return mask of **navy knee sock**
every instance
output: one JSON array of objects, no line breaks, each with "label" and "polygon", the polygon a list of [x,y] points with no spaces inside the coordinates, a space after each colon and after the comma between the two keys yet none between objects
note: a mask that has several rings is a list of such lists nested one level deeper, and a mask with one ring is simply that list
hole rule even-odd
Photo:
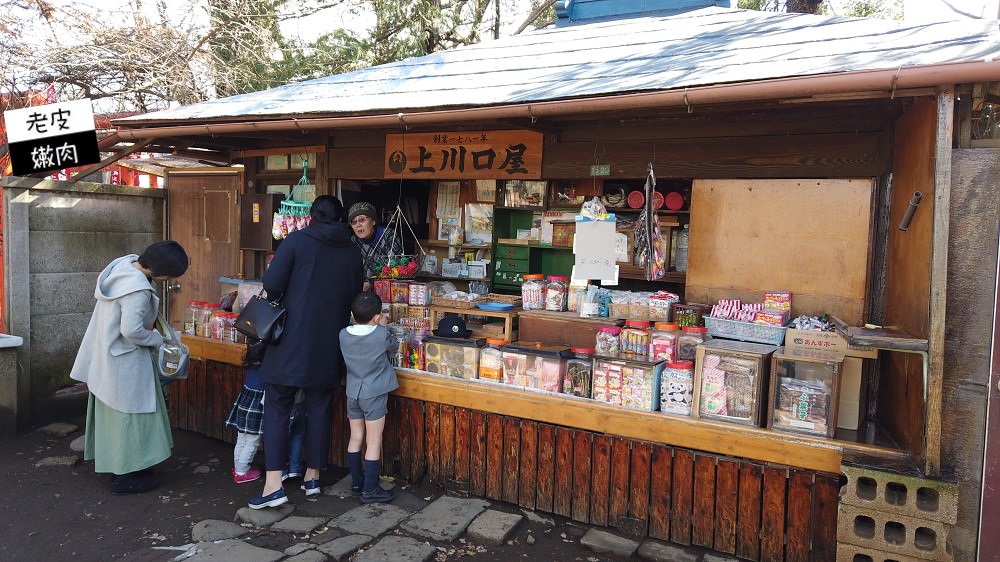
[{"label": "navy knee sock", "polygon": [[370,492],[375,491],[379,483],[380,460],[366,460],[364,462],[364,492]]},{"label": "navy knee sock", "polygon": [[347,452],[347,463],[352,479],[352,487],[362,487],[364,480],[364,475],[362,471],[362,454],[359,450],[358,452]]}]

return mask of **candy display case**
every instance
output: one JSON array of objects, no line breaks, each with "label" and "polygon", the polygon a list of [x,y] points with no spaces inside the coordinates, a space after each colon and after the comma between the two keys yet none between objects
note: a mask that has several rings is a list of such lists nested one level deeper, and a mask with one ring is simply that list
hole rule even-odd
[{"label": "candy display case", "polygon": [[485,339],[444,338],[435,336],[429,336],[424,339],[425,370],[429,372],[467,379],[478,379],[479,357],[481,348],[485,345]]},{"label": "candy display case", "polygon": [[837,425],[836,420],[840,377],[844,355],[826,351],[781,347],[773,356],[767,427],[779,431],[796,432],[829,437],[834,435]]},{"label": "candy display case", "polygon": [[766,408],[767,379],[771,356],[778,348],[774,346],[734,341],[714,339],[697,346],[695,361],[695,391],[694,402],[697,406],[693,413],[697,417],[755,426],[760,425]]},{"label": "candy display case", "polygon": [[571,355],[569,348],[562,346],[551,346],[533,342],[517,342],[502,347],[503,367],[504,382],[510,385],[533,390],[540,390],[552,392],[562,392],[565,360]]},{"label": "candy display case", "polygon": [[597,355],[594,360],[592,398],[599,401],[634,409],[653,411],[659,409],[660,399],[660,380],[666,361],[651,361],[645,356],[630,354]]}]

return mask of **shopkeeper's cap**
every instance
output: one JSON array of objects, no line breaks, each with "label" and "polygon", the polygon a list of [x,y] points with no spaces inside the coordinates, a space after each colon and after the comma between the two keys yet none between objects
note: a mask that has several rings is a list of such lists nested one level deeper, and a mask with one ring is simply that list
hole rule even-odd
[{"label": "shopkeeper's cap", "polygon": [[467,338],[472,334],[471,330],[467,329],[465,321],[460,316],[454,315],[447,315],[440,319],[437,329],[432,332],[438,337],[455,338]]},{"label": "shopkeeper's cap", "polygon": [[371,203],[363,201],[355,203],[350,207],[348,215],[348,222],[351,222],[356,217],[360,215],[365,215],[370,217],[374,220],[376,217],[376,209]]}]

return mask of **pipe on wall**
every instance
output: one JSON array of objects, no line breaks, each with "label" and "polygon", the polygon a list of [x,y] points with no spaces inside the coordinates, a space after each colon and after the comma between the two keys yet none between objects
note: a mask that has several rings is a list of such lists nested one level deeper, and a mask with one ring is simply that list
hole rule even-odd
[{"label": "pipe on wall", "polygon": [[167,137],[236,134],[251,132],[356,128],[392,128],[404,123],[408,126],[431,126],[463,122],[522,118],[535,120],[547,117],[686,106],[690,108],[701,105],[772,100],[869,91],[883,91],[894,95],[896,90],[996,80],[1000,77],[1000,61],[970,62],[773,79],[762,81],[715,85],[672,90],[483,107],[358,116],[307,118],[291,118],[232,123],[182,125],[146,125],[132,121],[121,121],[114,123],[120,128],[116,135],[123,141]]}]

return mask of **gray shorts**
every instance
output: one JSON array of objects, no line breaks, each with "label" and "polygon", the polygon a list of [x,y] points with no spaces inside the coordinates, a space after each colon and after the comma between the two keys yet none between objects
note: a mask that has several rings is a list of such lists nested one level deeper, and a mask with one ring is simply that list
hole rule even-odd
[{"label": "gray shorts", "polygon": [[367,421],[375,421],[387,415],[387,403],[388,393],[371,398],[348,398],[346,407],[348,419],[363,419]]}]

